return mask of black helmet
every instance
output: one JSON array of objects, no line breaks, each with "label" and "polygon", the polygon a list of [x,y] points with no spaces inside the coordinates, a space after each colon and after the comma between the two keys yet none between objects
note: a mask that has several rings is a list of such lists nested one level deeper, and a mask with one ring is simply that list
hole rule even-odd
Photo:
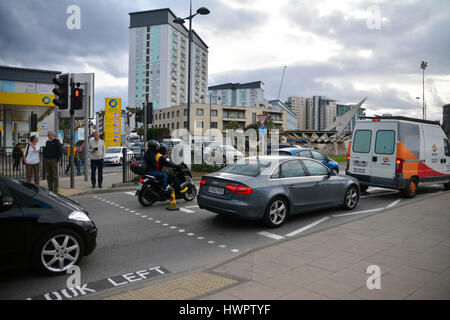
[{"label": "black helmet", "polygon": [[159,148],[159,153],[162,153],[160,154],[165,155],[167,151],[166,145],[164,143],[160,143]]},{"label": "black helmet", "polygon": [[150,140],[147,145],[148,148],[151,149],[156,152],[157,151],[159,150],[160,145],[158,141],[156,140]]}]

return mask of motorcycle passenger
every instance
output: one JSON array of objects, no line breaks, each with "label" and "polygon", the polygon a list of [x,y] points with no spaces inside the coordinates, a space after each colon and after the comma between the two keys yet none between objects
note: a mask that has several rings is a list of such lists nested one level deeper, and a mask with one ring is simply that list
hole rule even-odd
[{"label": "motorcycle passenger", "polygon": [[[161,143],[156,157],[157,159],[157,167],[158,171],[163,172],[164,172],[164,167],[167,167],[176,169],[181,168],[181,166],[176,164],[166,157],[167,149],[165,145],[166,144]],[[176,185],[175,177],[174,177],[168,173],[166,173],[168,176],[171,184]]]},{"label": "motorcycle passenger", "polygon": [[148,149],[144,155],[144,159],[147,165],[147,174],[155,177],[161,180],[163,185],[163,191],[165,192],[169,191],[167,180],[168,179],[167,175],[163,172],[159,171],[157,166],[158,160],[161,156],[157,156],[159,149],[160,145],[158,141],[154,140],[150,140],[147,145]]}]

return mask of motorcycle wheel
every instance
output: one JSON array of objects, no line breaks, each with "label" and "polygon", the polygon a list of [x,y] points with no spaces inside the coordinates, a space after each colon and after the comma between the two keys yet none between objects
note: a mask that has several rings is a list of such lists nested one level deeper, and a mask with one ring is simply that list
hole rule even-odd
[{"label": "motorcycle wheel", "polygon": [[141,189],[138,195],[138,200],[141,205],[145,207],[151,206],[156,200],[148,200],[144,195],[147,189],[148,188],[145,188]]},{"label": "motorcycle wheel", "polygon": [[190,201],[194,200],[197,194],[197,190],[194,184],[190,184],[189,186],[188,184],[188,191],[183,194],[183,198],[187,201]]}]

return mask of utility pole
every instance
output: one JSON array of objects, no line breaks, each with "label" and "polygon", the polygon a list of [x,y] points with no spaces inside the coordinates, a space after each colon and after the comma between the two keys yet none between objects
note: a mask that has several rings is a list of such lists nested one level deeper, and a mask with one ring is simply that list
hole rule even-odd
[{"label": "utility pole", "polygon": [[286,68],[288,67],[286,66],[284,66],[281,80],[279,89],[278,96],[277,100],[281,99],[280,98],[282,86],[284,78]]},{"label": "utility pole", "polygon": [[423,118],[425,121],[426,117],[425,103],[424,88],[424,72],[427,66],[427,62],[423,61],[422,60],[420,68],[423,70]]}]

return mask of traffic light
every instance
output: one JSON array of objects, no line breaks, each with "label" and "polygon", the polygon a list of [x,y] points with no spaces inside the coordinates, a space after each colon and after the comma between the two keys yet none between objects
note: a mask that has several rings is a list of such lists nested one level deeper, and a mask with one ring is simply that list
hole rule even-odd
[{"label": "traffic light", "polygon": [[147,123],[148,123],[152,124],[153,122],[153,103],[151,102],[147,104]]},{"label": "traffic light", "polygon": [[53,99],[53,103],[61,110],[66,109],[68,109],[68,75],[66,74],[53,79],[53,82],[57,87],[52,90],[55,96],[55,99]]},{"label": "traffic light", "polygon": [[71,96],[71,108],[75,110],[82,110],[83,108],[83,89],[81,89],[79,88],[80,84],[78,83],[77,82],[77,87],[73,86],[72,85]]},{"label": "traffic light", "polygon": [[33,113],[31,113],[30,120],[30,132],[37,132],[37,114]]},{"label": "traffic light", "polygon": [[143,109],[141,109],[137,111],[135,117],[136,117],[136,121],[140,123],[143,123],[143,117],[144,119],[143,113]]}]

